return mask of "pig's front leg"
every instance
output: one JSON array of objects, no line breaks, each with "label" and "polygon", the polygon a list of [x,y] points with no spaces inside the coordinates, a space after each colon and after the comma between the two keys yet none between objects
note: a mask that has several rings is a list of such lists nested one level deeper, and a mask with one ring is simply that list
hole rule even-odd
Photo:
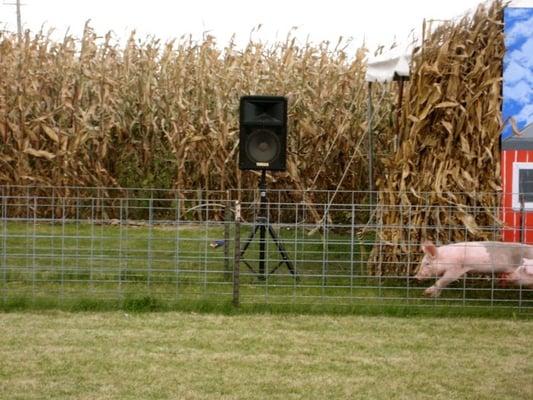
[{"label": "pig's front leg", "polygon": [[440,296],[442,289],[458,279],[467,272],[462,268],[453,268],[455,269],[450,269],[445,272],[442,277],[437,280],[434,285],[426,289],[424,292],[425,295],[431,297],[436,297]]}]

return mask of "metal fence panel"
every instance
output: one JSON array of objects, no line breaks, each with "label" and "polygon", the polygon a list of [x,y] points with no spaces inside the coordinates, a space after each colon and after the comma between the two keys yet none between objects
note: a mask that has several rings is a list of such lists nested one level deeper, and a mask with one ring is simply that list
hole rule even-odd
[{"label": "metal fence panel", "polygon": [[[435,279],[420,283],[414,277],[422,257],[420,247],[423,237],[436,237],[438,244],[452,243],[455,232],[462,231],[466,240],[475,239],[466,224],[448,223],[437,224],[419,223],[421,210],[447,222],[455,212],[470,216],[477,224],[478,233],[487,239],[500,241],[502,228],[496,217],[493,224],[486,223],[486,214],[500,215],[500,203],[497,199],[492,210],[475,204],[467,206],[417,205],[370,206],[369,193],[318,191],[308,192],[268,191],[268,202],[262,210],[257,191],[234,191],[222,192],[60,187],[11,187],[0,187],[0,271],[2,302],[23,298],[35,301],[50,299],[60,302],[70,299],[123,300],[142,295],[171,300],[208,298],[217,301],[278,304],[397,305],[412,307],[456,306],[463,307],[503,307],[527,311],[533,309],[533,290],[523,285],[510,285],[494,271],[488,274],[466,274],[445,288],[439,298],[425,298],[424,291]],[[236,222],[234,212],[237,199],[242,212]],[[395,213],[400,224],[387,222],[391,213]]]}]

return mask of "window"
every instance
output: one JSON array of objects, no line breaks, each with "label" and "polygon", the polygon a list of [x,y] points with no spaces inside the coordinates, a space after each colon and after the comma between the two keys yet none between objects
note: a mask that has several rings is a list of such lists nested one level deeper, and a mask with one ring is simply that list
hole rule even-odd
[{"label": "window", "polygon": [[524,209],[527,210],[533,211],[533,162],[515,162],[513,165],[512,200],[512,205],[514,210],[521,210],[521,198],[524,202]]}]

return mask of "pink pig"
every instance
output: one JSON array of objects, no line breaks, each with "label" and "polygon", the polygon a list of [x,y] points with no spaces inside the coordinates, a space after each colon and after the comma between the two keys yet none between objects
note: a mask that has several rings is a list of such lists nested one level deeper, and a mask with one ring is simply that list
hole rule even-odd
[{"label": "pink pig", "polygon": [[521,265],[517,269],[510,273],[505,275],[504,280],[513,284],[517,286],[529,288],[533,288],[533,259],[523,258]]},{"label": "pink pig", "polygon": [[431,241],[427,241],[422,244],[422,250],[425,254],[415,277],[419,281],[431,278],[439,278],[434,285],[426,289],[424,294],[433,297],[438,297],[444,288],[468,272],[472,272],[492,274],[501,273],[512,274],[525,256],[533,258],[533,246],[516,243],[490,242],[462,242],[436,247]]}]

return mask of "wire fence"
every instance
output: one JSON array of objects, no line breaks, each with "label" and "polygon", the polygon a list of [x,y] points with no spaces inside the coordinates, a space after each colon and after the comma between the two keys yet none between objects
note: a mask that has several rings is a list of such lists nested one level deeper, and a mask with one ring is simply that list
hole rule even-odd
[{"label": "wire fence", "polygon": [[[65,187],[0,187],[0,290],[3,303],[24,299],[62,302],[71,299],[122,300],[142,296],[168,300],[209,299],[236,303],[367,305],[402,305],[413,307],[455,306],[464,307],[503,307],[530,312],[533,308],[533,272],[526,263],[533,255],[532,247],[500,241],[506,228],[501,221],[502,203],[497,194],[484,194],[485,198],[492,197],[490,209],[482,201],[467,205],[431,205],[429,200],[417,205],[385,205],[374,202],[379,193],[318,191],[306,192],[284,191],[190,191]],[[438,246],[453,243],[458,231],[468,243],[467,247],[438,248],[441,270],[456,270],[456,275],[430,270],[424,281],[419,282],[423,239],[433,239]],[[468,261],[473,269],[467,273],[457,273],[460,254],[476,254],[480,258]],[[449,222],[436,224],[428,217],[421,224],[419,215],[432,215]],[[450,222],[465,220],[464,215],[472,217],[463,224]],[[430,199],[418,193],[417,198]],[[476,221],[474,233],[470,225]],[[483,243],[472,242],[480,237]]]}]

